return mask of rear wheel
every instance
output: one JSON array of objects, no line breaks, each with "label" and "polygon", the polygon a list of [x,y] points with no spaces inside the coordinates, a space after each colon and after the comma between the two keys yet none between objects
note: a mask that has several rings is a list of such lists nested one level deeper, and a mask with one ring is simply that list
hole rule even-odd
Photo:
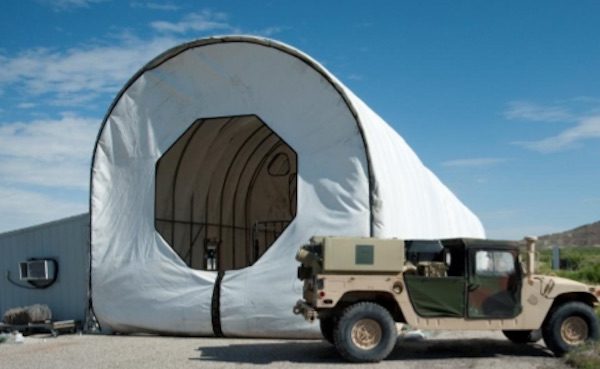
[{"label": "rear wheel", "polygon": [[387,357],[394,347],[397,339],[397,334],[394,320],[388,311],[378,304],[367,302],[362,302],[350,306],[344,310],[334,330],[334,342],[337,350],[344,359],[354,362],[378,362]]},{"label": "rear wheel", "polygon": [[511,342],[519,344],[534,343],[539,341],[542,337],[541,330],[506,330],[502,332]]},{"label": "rear wheel", "polygon": [[589,340],[598,340],[600,337],[600,329],[598,319],[592,308],[585,304],[580,302],[568,302],[555,309],[547,319],[542,329],[543,338],[548,348],[557,356],[561,356],[575,347],[580,345]]}]

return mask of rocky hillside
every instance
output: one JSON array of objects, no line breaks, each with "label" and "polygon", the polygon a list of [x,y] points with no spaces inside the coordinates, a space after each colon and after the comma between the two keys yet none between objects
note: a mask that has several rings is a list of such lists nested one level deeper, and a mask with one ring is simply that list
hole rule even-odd
[{"label": "rocky hillside", "polygon": [[574,229],[559,233],[552,234],[539,237],[538,245],[542,247],[550,247],[554,245],[563,246],[600,246],[600,221],[593,223],[578,227]]}]

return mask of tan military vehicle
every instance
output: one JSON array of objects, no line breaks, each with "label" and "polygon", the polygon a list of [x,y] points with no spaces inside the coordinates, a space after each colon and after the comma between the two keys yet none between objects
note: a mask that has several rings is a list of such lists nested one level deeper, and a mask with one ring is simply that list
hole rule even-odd
[{"label": "tan military vehicle", "polygon": [[535,274],[535,240],[527,237],[527,259],[524,266],[520,261],[519,245],[513,242],[467,239],[420,241],[387,240],[367,238],[314,237],[298,251],[297,260],[301,262],[297,276],[304,281],[303,297],[294,308],[294,313],[301,314],[309,321],[319,320],[323,338],[334,345],[343,358],[357,362],[375,362],[386,358],[395,346],[397,338],[396,322],[406,323],[415,328],[427,330],[500,330],[510,340],[516,343],[536,342],[543,337],[547,347],[559,356],[585,341],[600,338],[600,328],[593,307],[598,304],[599,289],[562,278]]}]

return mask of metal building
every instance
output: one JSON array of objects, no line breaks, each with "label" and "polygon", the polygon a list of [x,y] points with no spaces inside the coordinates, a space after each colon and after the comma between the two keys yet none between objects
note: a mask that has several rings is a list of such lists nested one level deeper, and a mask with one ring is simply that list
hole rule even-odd
[{"label": "metal building", "polygon": [[[0,279],[0,315],[10,308],[39,304],[46,304],[51,308],[54,320],[78,320],[85,323],[88,307],[89,265],[89,214],[82,214],[43,224],[0,234],[0,271],[2,275]],[[27,263],[42,260],[51,260],[46,265],[50,266],[47,271],[53,278],[44,282],[23,279]]]}]

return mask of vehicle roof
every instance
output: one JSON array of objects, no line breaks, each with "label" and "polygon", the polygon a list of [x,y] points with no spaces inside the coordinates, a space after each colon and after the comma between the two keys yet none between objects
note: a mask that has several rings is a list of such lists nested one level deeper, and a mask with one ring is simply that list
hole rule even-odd
[{"label": "vehicle roof", "polygon": [[470,249],[474,248],[481,249],[509,249],[511,250],[519,248],[519,241],[497,240],[482,239],[464,238],[462,240],[465,246],[465,248]]},{"label": "vehicle roof", "polygon": [[441,242],[442,245],[446,247],[464,247],[467,249],[500,249],[505,250],[509,249],[511,250],[518,249],[523,242],[511,240],[493,240],[487,239],[465,238],[452,238],[450,239],[428,240],[405,240],[405,242]]}]

